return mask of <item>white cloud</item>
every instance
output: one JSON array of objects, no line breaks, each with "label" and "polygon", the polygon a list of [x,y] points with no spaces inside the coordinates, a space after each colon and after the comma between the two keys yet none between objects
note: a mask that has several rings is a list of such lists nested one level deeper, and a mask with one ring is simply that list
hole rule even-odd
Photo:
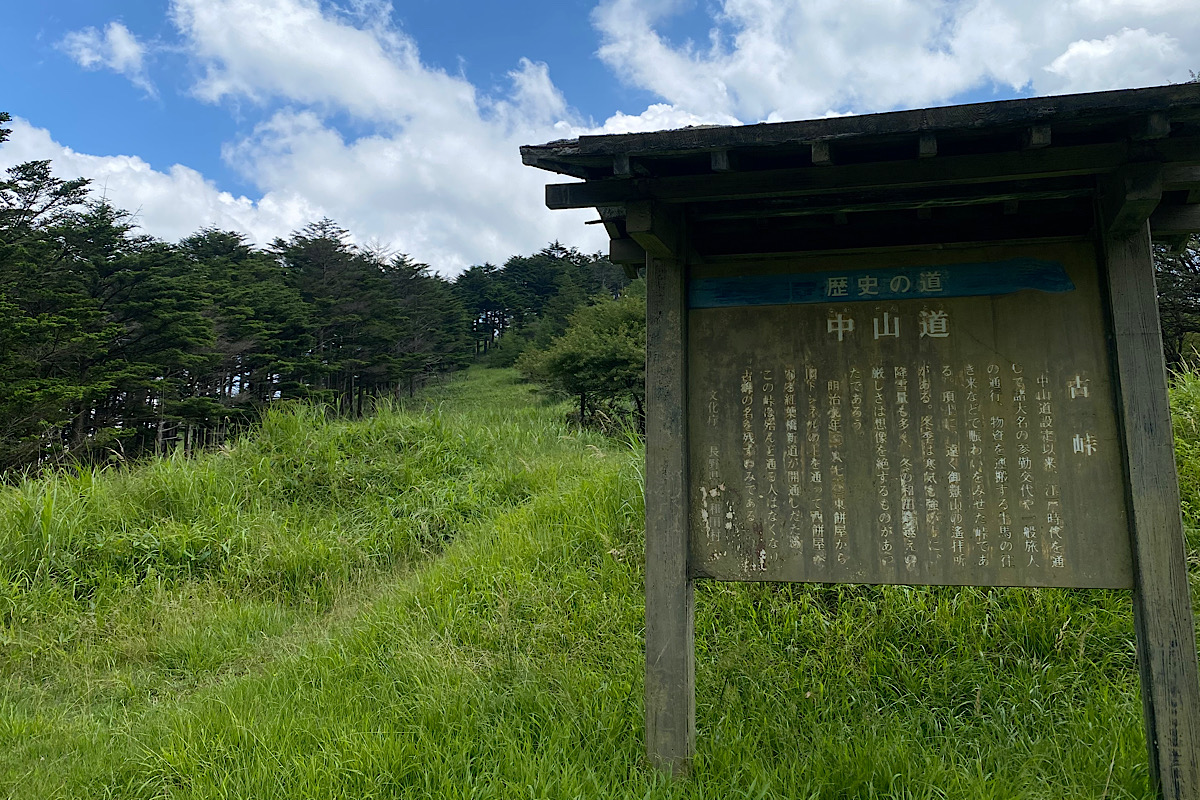
[{"label": "white cloud", "polygon": [[176,240],[209,225],[245,232],[258,242],[265,243],[322,216],[323,209],[294,192],[267,193],[257,201],[221,191],[197,171],[177,164],[165,172],[155,170],[145,161],[135,156],[94,156],[80,153],[55,141],[47,130],[35,127],[22,118],[13,118],[11,138],[0,149],[0,169],[27,161],[50,159],[56,176],[67,179],[83,176],[92,180],[92,198],[104,199],[118,207],[130,211],[141,228],[161,238]]},{"label": "white cloud", "polygon": [[735,117],[722,113],[696,114],[673,105],[665,104],[653,104],[639,115],[630,115],[618,112],[606,120],[601,126],[588,128],[573,127],[568,129],[570,138],[582,135],[615,134],[674,129],[692,126],[711,125],[736,125],[741,123]]},{"label": "white cloud", "polygon": [[173,0],[170,11],[192,57],[205,73],[192,89],[198,98],[214,103],[228,97],[260,101],[274,99],[344,111],[363,119],[405,122],[415,115],[439,117],[448,123],[460,116],[477,114],[475,88],[467,81],[421,65],[416,42],[398,30],[386,27],[380,6],[361,7],[366,17],[359,27],[326,11],[316,0]]},{"label": "white cloud", "polygon": [[[225,144],[222,156],[262,193],[258,201],[223,193],[195,171],[179,165],[160,173],[135,157],[95,157],[78,154],[53,142],[47,132],[24,125],[0,151],[0,162],[9,164],[30,158],[53,158],[58,175],[92,177],[115,205],[138,211],[141,224],[151,233],[173,240],[206,225],[235,228],[263,244],[325,214],[352,231],[360,241],[379,241],[450,274],[485,260],[499,262],[516,253],[531,252],[556,239],[590,250],[602,249],[607,242],[599,227],[582,225],[592,212],[551,212],[544,207],[544,184],[554,176],[522,166],[518,146],[570,135],[587,124],[571,111],[545,65],[521,58],[510,73],[511,89],[501,97],[481,96],[467,79],[422,65],[416,43],[390,24],[390,5],[379,0],[353,0],[348,9],[322,5],[314,0],[173,0],[170,13],[182,37],[181,50],[190,56],[199,76],[191,88],[196,98],[215,104],[229,102],[277,109],[248,136]],[[354,139],[346,138],[331,120],[342,113],[369,123],[377,132]]]},{"label": "white cloud", "polygon": [[[1040,93],[1154,84],[1187,79],[1187,55],[1179,43],[1200,40],[1200,17],[1189,0],[713,0],[710,35],[704,41],[673,45],[660,31],[670,15],[687,6],[684,0],[600,0],[591,17],[601,37],[599,55],[621,78],[662,98],[641,112],[617,111],[599,124],[578,115],[551,78],[550,66],[516,58],[507,89],[488,94],[463,77],[423,64],[417,42],[393,24],[391,4],[378,0],[171,0],[170,14],[181,40],[172,48],[189,58],[196,77],[189,90],[198,100],[248,116],[260,110],[264,118],[250,134],[224,144],[223,155],[261,195],[256,199],[230,196],[186,166],[158,172],[136,157],[100,158],[73,153],[26,124],[0,152],[0,161],[12,163],[20,139],[30,139],[25,158],[55,158],[60,175],[96,177],[115,204],[139,211],[146,229],[173,239],[208,224],[244,230],[261,243],[327,214],[364,241],[379,241],[448,272],[538,248],[554,238],[594,250],[605,245],[600,227],[580,224],[591,212],[549,212],[543,206],[543,185],[558,178],[520,165],[518,146],[587,134],[789,119],[937,104],[990,85]],[[118,22],[102,33],[90,28],[67,37],[62,46],[86,68],[104,66],[145,81],[144,47]],[[348,136],[337,122],[348,117],[368,135]]]},{"label": "white cloud", "polygon": [[995,85],[1008,91],[1029,90],[1039,94],[1152,85],[1188,79],[1186,57],[1177,43],[1200,38],[1200,14],[1195,14],[1195,0],[770,0],[722,0],[713,13],[708,42],[673,45],[659,32],[677,4],[626,0],[602,0],[593,13],[593,23],[603,39],[599,55],[621,78],[684,110],[703,114],[722,113],[747,121],[816,117],[832,112],[866,112],[944,103],[963,93]]},{"label": "white cloud", "polygon": [[1073,41],[1064,52],[1045,69],[1062,80],[1067,91],[1080,92],[1145,85],[1159,75],[1187,69],[1187,60],[1176,39],[1166,34],[1151,34],[1143,28],[1134,30],[1124,29],[1119,33],[1099,39]]},{"label": "white cloud", "polygon": [[60,43],[60,47],[83,68],[92,70],[107,68],[124,76],[152,97],[156,92],[147,75],[145,64],[146,47],[122,24],[114,21],[109,23],[102,32],[92,27],[68,33]]}]

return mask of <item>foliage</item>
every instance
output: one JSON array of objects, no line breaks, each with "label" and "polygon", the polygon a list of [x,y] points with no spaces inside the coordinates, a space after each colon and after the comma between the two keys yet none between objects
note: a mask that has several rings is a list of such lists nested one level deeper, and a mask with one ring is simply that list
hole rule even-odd
[{"label": "foliage", "polygon": [[[59,546],[80,553],[70,530],[100,529],[144,545],[207,531],[222,566],[186,569],[166,555],[76,598],[72,576],[102,574],[104,561],[68,574],[44,559],[12,555],[42,577],[20,588],[4,582],[0,696],[0,783],[23,797],[232,797],[995,798],[1150,798],[1128,593],[1062,590],[699,583],[696,594],[698,756],[690,780],[667,782],[643,765],[642,452],[562,423],[563,408],[545,408],[508,373],[471,371],[466,380],[437,388],[409,411],[341,422],[312,411],[278,419],[225,454],[161,460],[130,470],[62,474],[0,493],[0,502],[28,505],[21,528],[5,530],[48,554]],[[1181,475],[1200,475],[1187,405],[1200,400],[1194,387],[1175,384]],[[1198,581],[1194,531],[1189,541],[1193,587]],[[133,511],[124,530],[109,522]]]},{"label": "foliage", "polygon": [[460,274],[455,282],[455,290],[471,318],[476,354],[487,356],[499,345],[508,353],[490,357],[487,362],[493,366],[511,366],[527,347],[543,348],[565,331],[569,315],[596,295],[616,298],[629,282],[623,271],[600,254],[590,256],[555,242],[531,256],[512,256],[501,269],[489,264],[472,267]]},{"label": "foliage", "polygon": [[[363,415],[378,399],[412,394],[426,382],[467,365],[473,352],[493,365],[512,366],[526,349],[545,349],[565,331],[571,314],[595,296],[616,297],[629,280],[608,259],[554,243],[533,254],[512,256],[502,267],[475,265],[450,282],[407,255],[354,245],[350,232],[328,219],[317,220],[259,250],[240,234],[208,227],[172,245],[138,233],[126,212],[90,198],[88,181],[56,179],[47,160],[13,166],[0,183],[0,476],[12,481],[19,472],[74,462],[97,464],[220,444],[279,400],[306,399],[325,403],[341,414]],[[0,126],[0,142],[12,132]]]},{"label": "foliage", "polygon": [[588,412],[604,411],[608,415],[621,415],[629,407],[640,429],[644,424],[645,355],[646,337],[644,292],[633,291],[616,300],[604,298],[571,314],[564,333],[543,350],[528,351],[517,363],[518,368],[527,376],[577,399],[581,423],[587,420]]},{"label": "foliage", "polygon": [[[219,443],[275,401],[301,398],[320,399],[342,413],[360,414],[378,398],[411,394],[427,380],[463,366],[469,358],[469,319],[452,284],[407,256],[363,249],[351,244],[348,232],[327,219],[312,223],[263,251],[250,246],[241,234],[207,228],[173,245],[138,233],[126,212],[89,198],[88,181],[56,179],[47,160],[13,166],[0,183],[0,476],[75,461],[94,464]],[[0,142],[11,132],[0,127]]]},{"label": "foliage", "polygon": [[1154,245],[1155,274],[1158,296],[1158,303],[1164,350],[1168,367],[1178,369],[1189,351],[1187,345],[1189,337],[1200,332],[1200,236],[1194,235],[1189,238],[1184,246],[1173,252],[1161,245]]}]

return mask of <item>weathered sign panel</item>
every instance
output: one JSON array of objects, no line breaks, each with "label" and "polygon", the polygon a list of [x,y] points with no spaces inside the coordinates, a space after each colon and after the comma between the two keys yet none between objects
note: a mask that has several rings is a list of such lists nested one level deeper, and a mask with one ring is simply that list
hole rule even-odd
[{"label": "weathered sign panel", "polygon": [[693,575],[729,580],[1101,587],[1132,586],[1130,537],[1097,255],[1086,242],[1018,248],[865,257],[789,260],[731,280],[712,268],[689,282],[689,382],[690,544]]}]

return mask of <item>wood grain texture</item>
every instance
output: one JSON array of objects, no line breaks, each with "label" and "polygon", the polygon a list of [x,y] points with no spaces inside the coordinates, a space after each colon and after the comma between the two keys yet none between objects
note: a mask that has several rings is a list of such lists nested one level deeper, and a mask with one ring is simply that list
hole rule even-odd
[{"label": "wood grain texture", "polygon": [[1196,637],[1189,595],[1178,486],[1148,228],[1145,223],[1135,235],[1106,241],[1107,275],[1116,352],[1118,391],[1129,474],[1128,501],[1133,523],[1135,629],[1151,770],[1163,799],[1194,800],[1200,796],[1200,671],[1197,666]]},{"label": "wood grain texture", "polygon": [[693,593],[688,567],[688,524],[686,420],[686,331],[684,269],[682,260],[647,258],[646,515],[646,644],[645,687],[647,755],[652,765],[673,775],[687,772],[695,744]]}]

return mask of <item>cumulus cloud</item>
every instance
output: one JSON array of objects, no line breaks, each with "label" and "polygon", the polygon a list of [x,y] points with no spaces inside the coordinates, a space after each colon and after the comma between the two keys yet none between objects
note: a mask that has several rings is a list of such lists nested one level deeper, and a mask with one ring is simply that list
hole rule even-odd
[{"label": "cumulus cloud", "polygon": [[[544,207],[544,183],[553,177],[520,164],[519,145],[576,135],[594,127],[571,110],[544,64],[519,58],[509,74],[510,86],[497,96],[482,96],[468,80],[422,64],[417,44],[390,23],[390,5],[379,0],[356,0],[343,8],[307,0],[173,0],[170,13],[182,36],[178,48],[189,56],[198,76],[189,89],[196,98],[219,107],[232,103],[240,114],[259,108],[267,115],[249,134],[225,144],[222,156],[261,193],[257,200],[224,193],[198,173],[180,164],[161,172],[134,156],[94,157],[75,152],[54,142],[49,133],[21,122],[10,143],[0,148],[0,165],[49,157],[62,177],[87,176],[116,205],[135,211],[144,229],[172,240],[207,225],[238,229],[262,244],[323,216],[331,216],[364,241],[379,241],[452,274],[472,264],[535,250],[556,239],[595,251],[607,242],[599,227],[582,225],[591,212],[552,213]],[[100,65],[100,33],[81,31],[72,41],[81,66]],[[346,115],[363,122],[372,133],[351,138],[341,132],[335,120]],[[106,60],[133,71],[139,62]],[[621,122],[624,129],[638,124],[633,116]]]},{"label": "cumulus cloud", "polygon": [[1072,42],[1063,53],[1044,69],[1061,80],[1066,91],[1079,92],[1144,85],[1164,73],[1170,74],[1186,68],[1187,61],[1177,40],[1165,33],[1151,34],[1144,28],[1134,30],[1126,29],[1102,39],[1082,40]]},{"label": "cumulus cloud", "polygon": [[[113,203],[139,211],[147,231],[172,239],[209,224],[243,230],[262,243],[326,214],[365,240],[380,241],[450,273],[475,263],[533,250],[555,238],[594,250],[605,245],[600,227],[581,225],[590,212],[547,212],[542,187],[553,176],[521,166],[518,145],[593,134],[799,118],[938,104],[978,89],[1040,94],[1155,84],[1188,78],[1184,42],[1200,40],[1200,16],[1193,13],[1195,0],[715,0],[707,8],[711,29],[704,41],[675,43],[663,32],[688,0],[599,0],[592,15],[602,61],[622,79],[662,100],[644,109],[617,110],[599,124],[577,113],[552,79],[551,65],[516,57],[505,88],[484,92],[465,78],[424,64],[418,43],[394,24],[391,4],[379,0],[171,0],[168,13],[180,37],[170,48],[188,58],[195,78],[186,88],[197,100],[260,122],[223,147],[223,156],[260,195],[235,198],[184,165],[158,172],[136,157],[101,158],[74,153],[26,124],[0,152],[0,162],[13,163],[22,138],[29,158],[53,158],[63,176],[86,175],[104,184]],[[112,68],[147,89],[145,47],[120,22],[70,34],[61,45],[84,68]]]},{"label": "cumulus cloud", "polygon": [[141,228],[159,237],[171,240],[179,239],[209,225],[240,231],[263,243],[324,215],[322,208],[295,192],[267,193],[257,201],[222,191],[197,171],[180,165],[175,165],[165,172],[156,170],[137,156],[97,156],[80,153],[55,141],[49,131],[34,126],[22,118],[13,118],[11,139],[0,147],[0,167],[36,160],[50,159],[56,175],[67,180],[82,176],[90,179],[93,198],[106,200],[116,206],[130,211]]},{"label": "cumulus cloud", "polygon": [[260,101],[276,99],[345,111],[363,119],[403,121],[415,113],[441,115],[446,119],[476,112],[475,89],[468,82],[422,65],[416,43],[398,30],[386,26],[377,6],[357,28],[351,19],[337,17],[314,0],[172,0],[171,16],[204,76],[192,88],[197,97],[213,102],[229,97]]},{"label": "cumulus cloud", "polygon": [[708,41],[672,44],[661,32],[682,4],[636,0],[600,0],[592,20],[603,41],[598,55],[624,80],[684,110],[732,115],[743,121],[813,117],[835,112],[866,112],[944,103],[968,91],[995,87],[1006,92],[1053,93],[1162,84],[1187,79],[1186,57],[1177,43],[1200,37],[1200,15],[1195,14],[1194,0],[914,0],[722,0],[714,9]]},{"label": "cumulus cloud", "polygon": [[[589,249],[603,249],[606,240],[600,228],[581,224],[591,212],[549,212],[544,206],[544,184],[552,177],[521,165],[518,146],[588,133],[644,130],[716,121],[737,122],[732,117],[681,112],[661,103],[638,115],[617,114],[599,126],[579,117],[553,82],[547,64],[521,58],[509,73],[510,87],[502,96],[483,96],[467,79],[424,65],[416,42],[390,24],[390,6],[377,0],[360,0],[343,16],[314,0],[174,0],[171,12],[203,74],[192,90],[210,103],[228,99],[262,102],[274,98],[287,104],[245,137],[224,147],[225,159],[269,196],[291,192],[310,199],[356,234],[382,241],[451,272],[482,261],[531,251],[556,238]],[[346,113],[376,124],[376,133],[349,140],[328,120],[330,111]]]},{"label": "cumulus cloud", "polygon": [[113,21],[101,31],[92,27],[68,33],[59,44],[62,50],[85,69],[94,70],[106,68],[122,75],[151,96],[155,96],[156,92],[147,75],[145,63],[146,47],[122,23]]}]

